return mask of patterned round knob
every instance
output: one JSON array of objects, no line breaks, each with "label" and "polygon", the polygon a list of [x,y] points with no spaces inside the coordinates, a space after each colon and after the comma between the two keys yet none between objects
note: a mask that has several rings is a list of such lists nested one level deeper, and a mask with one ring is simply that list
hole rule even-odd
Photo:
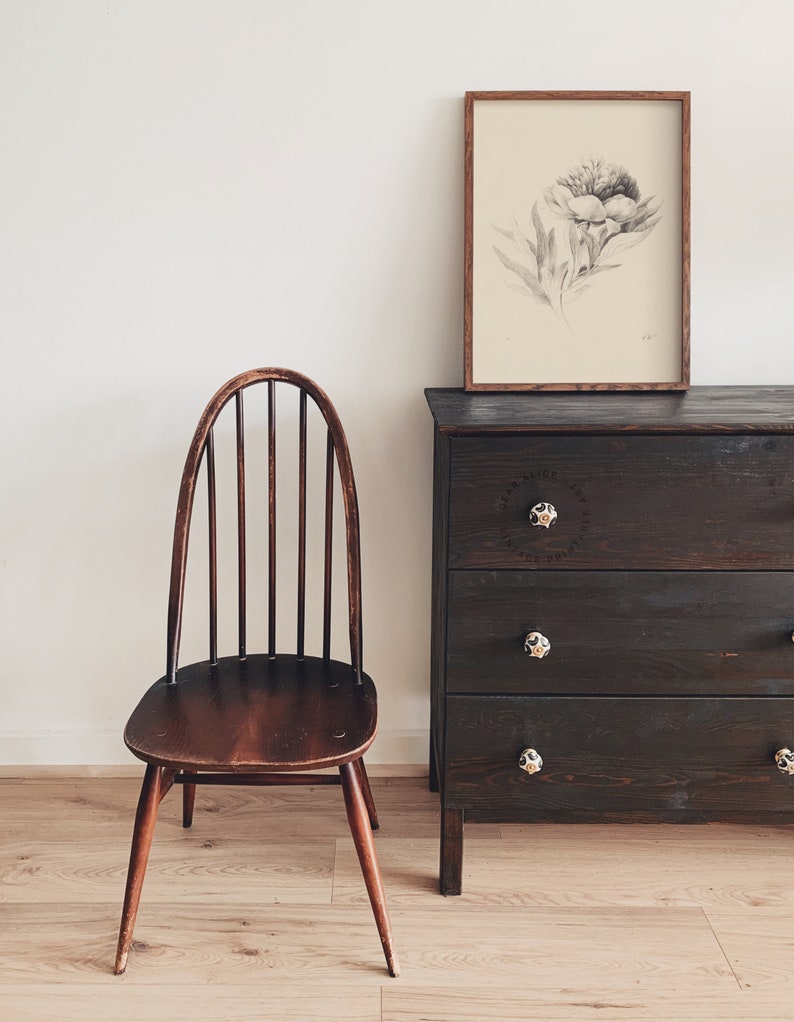
[{"label": "patterned round knob", "polygon": [[551,643],[543,634],[538,631],[531,631],[526,636],[524,646],[526,653],[535,658],[542,658],[548,655],[551,649]]},{"label": "patterned round knob", "polygon": [[557,520],[557,512],[555,508],[552,504],[545,502],[539,502],[530,509],[529,515],[529,519],[532,526],[550,528]]},{"label": "patterned round knob", "polygon": [[519,760],[519,767],[529,774],[534,774],[540,772],[544,763],[539,753],[533,748],[528,748],[522,751]]},{"label": "patterned round knob", "polygon": [[778,750],[775,754],[775,761],[779,770],[786,775],[794,775],[794,754],[789,748],[785,747]]}]

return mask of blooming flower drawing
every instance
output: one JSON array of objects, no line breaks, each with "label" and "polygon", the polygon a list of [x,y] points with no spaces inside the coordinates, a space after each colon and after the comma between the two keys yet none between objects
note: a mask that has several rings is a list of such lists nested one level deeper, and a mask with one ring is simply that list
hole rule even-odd
[{"label": "blooming flower drawing", "polygon": [[511,274],[512,285],[541,304],[548,305],[566,324],[565,305],[580,297],[591,285],[592,278],[598,273],[619,268],[613,260],[616,255],[646,239],[661,218],[660,204],[652,197],[642,198],[636,179],[622,166],[598,158],[584,161],[544,191],[544,211],[557,222],[548,229],[535,202],[531,210],[532,231],[524,230],[515,219],[511,229],[495,227],[496,231],[513,245],[510,251],[494,246],[496,255]]}]

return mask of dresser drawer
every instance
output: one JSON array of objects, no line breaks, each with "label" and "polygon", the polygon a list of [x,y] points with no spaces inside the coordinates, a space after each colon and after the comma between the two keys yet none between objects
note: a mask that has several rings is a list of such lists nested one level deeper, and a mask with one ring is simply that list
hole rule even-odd
[{"label": "dresser drawer", "polygon": [[[688,695],[794,695],[794,572],[595,572],[541,571],[456,571],[449,573],[446,691],[474,693]],[[526,635],[539,630],[551,644],[550,652],[541,659],[528,655],[523,648]]]},{"label": "dresser drawer", "polygon": [[[448,696],[444,794],[446,806],[465,805],[467,818],[509,820],[650,819],[673,822],[737,818],[762,814],[794,814],[794,777],[783,775],[776,767],[773,754],[783,746],[794,747],[794,698],[729,698],[719,701],[694,698],[498,697]],[[536,748],[543,760],[542,771],[531,776],[518,767],[519,756],[526,747]]]},{"label": "dresser drawer", "polygon": [[[748,436],[521,437],[453,438],[451,444],[448,558],[449,568],[514,568],[781,569],[794,570],[794,437]],[[549,528],[530,524],[529,510],[540,501],[554,505],[557,521]]]}]

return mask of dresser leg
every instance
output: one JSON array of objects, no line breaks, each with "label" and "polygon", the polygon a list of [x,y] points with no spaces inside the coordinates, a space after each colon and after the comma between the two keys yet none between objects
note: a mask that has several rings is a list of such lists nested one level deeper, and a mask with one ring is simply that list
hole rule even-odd
[{"label": "dresser leg", "polygon": [[440,789],[438,776],[437,761],[435,753],[434,734],[431,728],[429,746],[429,790],[432,792],[439,792]]},{"label": "dresser leg", "polygon": [[460,895],[462,887],[463,833],[463,809],[442,808],[440,854],[440,891],[443,896]]}]

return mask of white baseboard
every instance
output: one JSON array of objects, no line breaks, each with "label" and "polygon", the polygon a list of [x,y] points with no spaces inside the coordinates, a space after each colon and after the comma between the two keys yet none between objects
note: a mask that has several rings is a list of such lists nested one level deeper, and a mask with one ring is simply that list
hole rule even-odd
[{"label": "white baseboard", "polygon": [[[125,748],[120,731],[106,731],[78,732],[74,731],[25,733],[19,732],[0,734],[0,777],[39,776],[138,776],[142,764]],[[367,769],[370,776],[425,776],[428,771],[427,761],[428,735],[423,731],[393,732],[382,729],[367,757]]]}]

